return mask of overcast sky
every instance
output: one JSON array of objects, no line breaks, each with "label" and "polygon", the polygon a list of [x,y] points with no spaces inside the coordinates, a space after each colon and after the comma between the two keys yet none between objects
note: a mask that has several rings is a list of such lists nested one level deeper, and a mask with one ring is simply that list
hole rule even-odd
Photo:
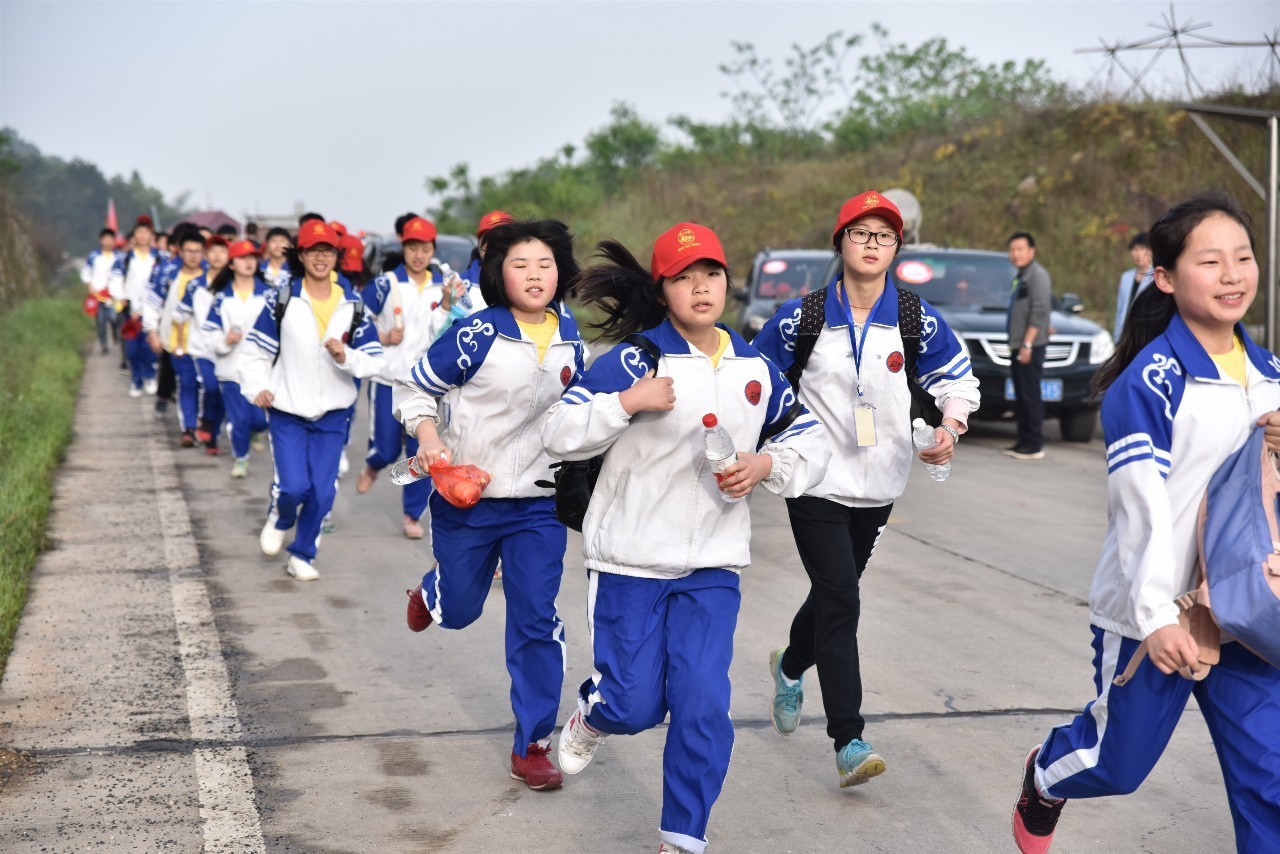
[{"label": "overcast sky", "polygon": [[[752,42],[762,55],[782,58],[791,43],[812,46],[833,30],[868,33],[873,20],[910,45],[941,34],[985,62],[1044,58],[1055,75],[1083,85],[1103,63],[1099,55],[1075,55],[1072,49],[1149,36],[1170,6],[1159,2],[691,2],[193,2],[0,2],[0,120],[49,154],[95,162],[108,176],[137,170],[170,198],[190,190],[193,204],[231,212],[291,214],[297,201],[359,229],[387,230],[396,214],[432,203],[423,181],[465,160],[479,176],[530,164],[606,123],[611,104],[622,99],[655,122],[679,113],[714,122],[728,116],[727,81],[717,67],[732,58],[731,41]],[[1177,2],[1177,19],[1213,23],[1210,35],[1255,40],[1280,26],[1280,3]],[[1250,79],[1263,67],[1266,51],[1191,50],[1196,69],[1207,80]],[[1156,69],[1168,83],[1180,80],[1176,57],[1167,54]]]}]

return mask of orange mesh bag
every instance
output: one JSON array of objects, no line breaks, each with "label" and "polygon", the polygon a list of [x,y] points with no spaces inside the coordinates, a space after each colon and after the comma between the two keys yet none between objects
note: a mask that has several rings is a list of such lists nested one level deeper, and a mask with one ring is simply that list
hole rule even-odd
[{"label": "orange mesh bag", "polygon": [[435,488],[445,500],[457,507],[464,509],[472,507],[478,502],[484,489],[491,481],[490,475],[472,464],[458,465],[450,465],[442,459],[431,464],[428,470]]}]

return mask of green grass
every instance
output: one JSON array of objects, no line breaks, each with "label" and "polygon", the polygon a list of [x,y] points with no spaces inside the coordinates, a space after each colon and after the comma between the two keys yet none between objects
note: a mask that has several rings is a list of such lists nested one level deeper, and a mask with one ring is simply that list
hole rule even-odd
[{"label": "green grass", "polygon": [[45,523],[50,503],[53,475],[71,438],[75,402],[84,365],[83,346],[92,334],[92,323],[82,314],[79,299],[64,297],[46,297],[24,301],[0,316],[0,365],[4,366],[0,381],[0,673],[2,677],[27,594],[30,572],[45,541]]}]

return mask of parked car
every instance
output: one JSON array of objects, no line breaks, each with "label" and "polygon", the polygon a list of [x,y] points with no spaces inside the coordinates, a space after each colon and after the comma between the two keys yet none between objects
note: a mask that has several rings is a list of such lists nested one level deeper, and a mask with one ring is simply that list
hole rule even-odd
[{"label": "parked car", "polygon": [[[472,249],[476,246],[476,239],[470,235],[439,234],[436,241],[435,257],[446,264],[454,271],[460,273],[468,266]],[[370,235],[365,238],[365,266],[374,276],[383,271],[383,264],[387,256],[402,253],[401,242],[394,235]]]},{"label": "parked car", "polygon": [[743,305],[739,323],[741,334],[750,341],[783,302],[821,288],[828,283],[827,272],[834,254],[829,250],[797,249],[772,250],[767,248],[756,255],[744,287],[733,294]]},{"label": "parked car", "polygon": [[[889,269],[894,281],[936,307],[963,342],[981,388],[982,404],[973,417],[980,419],[1013,418],[1014,388],[1009,374],[1010,354],[1006,330],[1011,286],[1016,271],[1003,252],[935,247],[925,244],[904,247]],[[1090,383],[1101,364],[1115,351],[1111,335],[1100,326],[1078,315],[1084,308],[1079,298],[1070,293],[1054,298],[1041,389],[1047,416],[1057,418],[1065,441],[1090,442],[1095,432],[1100,401],[1091,394]],[[840,259],[836,258],[827,266],[822,280],[825,285],[836,275]]]}]

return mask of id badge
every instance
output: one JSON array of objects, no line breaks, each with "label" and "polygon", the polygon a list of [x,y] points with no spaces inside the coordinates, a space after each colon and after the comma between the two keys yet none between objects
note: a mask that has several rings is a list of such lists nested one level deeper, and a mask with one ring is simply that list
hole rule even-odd
[{"label": "id badge", "polygon": [[857,447],[875,447],[877,443],[874,409],[870,404],[862,403],[854,406],[854,434]]}]

